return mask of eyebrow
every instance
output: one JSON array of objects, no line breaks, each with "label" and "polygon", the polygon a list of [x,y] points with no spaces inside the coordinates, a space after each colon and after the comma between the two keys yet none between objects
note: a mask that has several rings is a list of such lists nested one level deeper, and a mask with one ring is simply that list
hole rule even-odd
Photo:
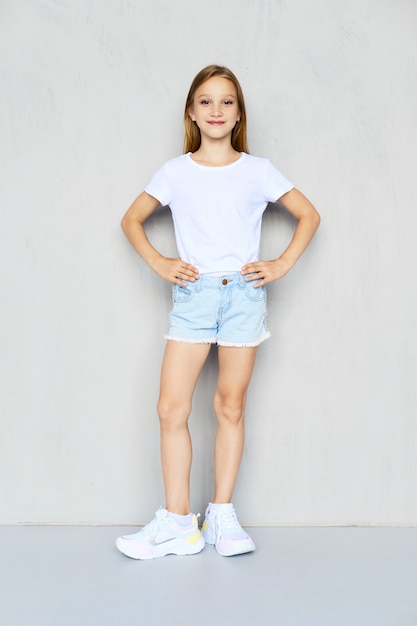
[{"label": "eyebrow", "polygon": [[[237,96],[232,94],[226,94],[222,95],[222,98],[237,98]],[[203,93],[201,94],[197,94],[197,96],[198,98],[203,97],[211,97],[211,94]]]}]

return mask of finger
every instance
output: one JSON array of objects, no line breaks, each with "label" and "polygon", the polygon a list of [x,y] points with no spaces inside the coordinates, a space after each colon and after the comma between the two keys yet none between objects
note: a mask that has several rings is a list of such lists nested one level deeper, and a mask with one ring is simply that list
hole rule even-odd
[{"label": "finger", "polygon": [[255,262],[257,263],[252,263],[242,267],[241,274],[246,275],[261,272],[264,265],[259,262]]},{"label": "finger", "polygon": [[193,266],[190,266],[187,268],[190,275],[198,277],[199,276],[199,272],[198,269]]},{"label": "finger", "polygon": [[257,283],[256,287],[265,286],[270,283],[272,279],[267,275],[262,277],[262,281],[258,283]]},{"label": "finger", "polygon": [[255,280],[259,282],[255,282],[254,287],[254,288],[258,288],[264,285],[267,281],[267,277],[265,276],[259,276],[259,275],[255,277]]},{"label": "finger", "polygon": [[196,278],[195,274],[191,273],[190,270],[185,269],[178,271],[177,276],[178,278],[182,278],[183,280],[187,280],[193,282],[197,279]]},{"label": "finger", "polygon": [[186,267],[182,265],[179,265],[175,267],[174,270],[177,276],[184,274],[187,275],[187,271]]},{"label": "finger", "polygon": [[187,282],[177,275],[173,278],[172,282],[175,284],[182,286],[187,286]]},{"label": "finger", "polygon": [[194,282],[196,278],[194,274],[192,274],[188,268],[181,266],[183,267],[179,267],[177,271],[175,271],[174,275],[174,279],[176,283],[182,285],[182,286],[186,286],[187,282],[184,281],[193,282]]},{"label": "finger", "polygon": [[252,271],[251,273],[245,276],[245,281],[248,282],[254,281],[259,279],[260,277],[261,279],[260,272],[257,271],[257,272]]},{"label": "finger", "polygon": [[188,276],[194,279],[198,274],[199,273],[191,269],[188,268],[184,270],[184,273]]}]

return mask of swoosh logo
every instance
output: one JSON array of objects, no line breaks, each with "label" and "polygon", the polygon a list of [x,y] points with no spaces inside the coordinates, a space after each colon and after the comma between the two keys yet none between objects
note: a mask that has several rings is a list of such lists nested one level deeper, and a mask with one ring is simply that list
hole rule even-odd
[{"label": "swoosh logo", "polygon": [[149,540],[149,543],[154,546],[156,546],[168,543],[176,540],[178,538],[174,537],[173,538],[169,538],[161,541],[157,541],[156,538],[153,538]]}]

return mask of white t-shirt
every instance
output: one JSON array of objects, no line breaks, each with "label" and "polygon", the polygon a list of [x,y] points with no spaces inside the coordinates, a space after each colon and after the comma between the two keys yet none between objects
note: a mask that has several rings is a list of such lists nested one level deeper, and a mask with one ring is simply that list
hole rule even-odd
[{"label": "white t-shirt", "polygon": [[177,246],[180,258],[198,268],[200,274],[238,272],[246,263],[258,260],[260,243],[262,216],[268,202],[274,202],[294,186],[266,159],[242,153],[240,158],[230,165],[218,167],[203,166],[195,162],[188,153],[169,160],[152,178],[144,190],[164,205],[169,205],[172,213]]}]

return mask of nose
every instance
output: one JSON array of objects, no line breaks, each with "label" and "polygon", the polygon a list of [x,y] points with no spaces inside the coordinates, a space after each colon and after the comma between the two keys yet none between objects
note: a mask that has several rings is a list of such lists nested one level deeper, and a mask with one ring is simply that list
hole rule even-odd
[{"label": "nose", "polygon": [[211,112],[211,116],[216,117],[220,117],[224,114],[223,113],[219,105],[214,103]]}]

